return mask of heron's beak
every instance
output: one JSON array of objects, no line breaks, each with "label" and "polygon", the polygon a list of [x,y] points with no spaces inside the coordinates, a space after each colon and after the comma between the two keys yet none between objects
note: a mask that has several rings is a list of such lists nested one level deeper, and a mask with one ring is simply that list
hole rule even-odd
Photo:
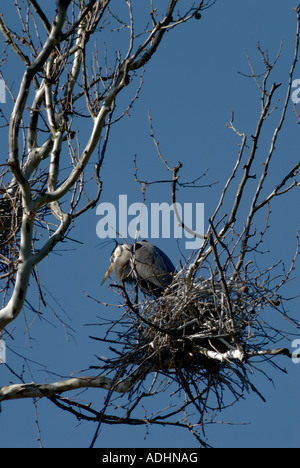
[{"label": "heron's beak", "polygon": [[107,271],[104,276],[103,281],[102,279],[101,285],[103,285],[103,284],[106,280],[110,274],[113,268],[113,262],[112,262],[109,267]]}]

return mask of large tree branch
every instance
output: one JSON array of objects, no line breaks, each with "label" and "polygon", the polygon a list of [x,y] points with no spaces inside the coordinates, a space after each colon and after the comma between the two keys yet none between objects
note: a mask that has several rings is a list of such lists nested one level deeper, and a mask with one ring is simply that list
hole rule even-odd
[{"label": "large tree branch", "polygon": [[52,26],[51,32],[48,37],[41,52],[33,63],[28,66],[23,76],[18,95],[11,116],[9,130],[9,165],[15,177],[19,184],[22,191],[23,198],[28,202],[28,193],[26,181],[21,171],[19,158],[18,137],[20,124],[23,117],[23,113],[27,99],[29,94],[30,86],[32,80],[37,71],[41,69],[55,46],[60,41],[59,36],[63,26],[66,14],[66,8],[59,3],[57,14]]},{"label": "large tree branch", "polygon": [[[86,376],[67,379],[55,382],[39,384],[34,382],[9,385],[0,387],[0,401],[18,399],[52,397],[67,392],[77,390],[83,388],[96,388],[108,390],[119,393],[126,393],[131,390],[134,384],[138,382],[140,378],[150,371],[148,364],[143,372],[143,366],[140,366],[126,378],[117,380],[103,376]],[[198,346],[196,351],[210,359],[222,362],[229,361],[238,361],[245,362],[246,360],[256,356],[275,355],[284,355],[292,357],[288,349],[284,348],[260,350],[247,353],[243,353],[237,349],[233,349],[223,353],[214,351]]]},{"label": "large tree branch", "polygon": [[[59,2],[56,16],[53,22],[51,31],[40,53],[33,63],[29,64],[23,76],[17,98],[12,113],[9,126],[9,157],[8,164],[21,191],[23,212],[21,228],[20,249],[16,278],[12,295],[8,303],[0,312],[0,330],[17,317],[23,306],[25,300],[31,272],[38,258],[31,254],[32,235],[35,216],[34,209],[36,204],[32,201],[31,194],[31,188],[27,177],[50,149],[50,145],[43,149],[39,154],[34,156],[30,153],[27,166],[21,169],[18,142],[20,125],[23,118],[23,114],[29,93],[30,85],[36,74],[43,66],[53,49],[60,41],[60,35],[66,16],[66,10],[68,2]],[[39,108],[43,98],[43,88],[39,88],[39,91],[35,101],[36,108]],[[36,138],[33,133],[31,143],[34,143]]]},{"label": "large tree branch", "polygon": [[47,384],[38,384],[34,382],[27,384],[17,384],[6,386],[0,388],[0,401],[25,398],[35,398],[50,397],[81,388],[101,388],[109,391],[113,387],[113,391],[120,393],[126,393],[130,388],[131,381],[130,380],[113,384],[114,380],[104,376],[97,377],[87,376],[77,378],[72,378]]}]

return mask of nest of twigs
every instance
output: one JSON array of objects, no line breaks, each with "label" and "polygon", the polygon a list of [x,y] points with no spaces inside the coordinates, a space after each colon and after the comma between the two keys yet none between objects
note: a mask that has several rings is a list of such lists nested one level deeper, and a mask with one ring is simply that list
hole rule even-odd
[{"label": "nest of twigs", "polygon": [[175,285],[159,299],[152,300],[148,298],[140,305],[138,316],[135,322],[135,326],[139,342],[144,352],[144,359],[151,359],[155,368],[159,370],[176,369],[194,370],[198,367],[211,369],[212,360],[223,362],[237,351],[244,352],[244,360],[247,354],[259,349],[258,331],[261,334],[261,325],[258,319],[259,313],[266,304],[270,304],[270,295],[260,291],[252,284],[247,285],[228,280],[225,291],[220,283],[211,278],[207,279],[201,277],[188,284],[184,275],[176,277]]},{"label": "nest of twigs", "polygon": [[[1,179],[1,173],[0,175],[0,270],[1,278],[9,276],[11,278],[17,269],[18,264],[20,237],[20,232],[21,228],[23,211],[20,191],[17,186],[8,187]],[[46,228],[48,231],[47,217],[51,211],[50,209],[46,204],[36,216],[36,232]],[[37,191],[39,188],[39,179],[37,179],[32,181],[32,187],[36,187]]]},{"label": "nest of twigs", "polygon": [[0,272],[5,273],[11,269],[18,257],[18,242],[17,238],[21,226],[22,214],[21,206],[19,198],[17,197],[12,198],[6,193],[0,197]]},{"label": "nest of twigs", "polygon": [[[270,359],[265,354],[265,347],[280,340],[283,336],[280,331],[273,328],[261,315],[269,307],[277,308],[278,300],[275,291],[270,287],[269,278],[263,279],[263,274],[247,280],[234,280],[230,277],[225,278],[225,283],[220,281],[217,274],[208,278],[199,277],[188,283],[186,270],[178,274],[170,288],[159,298],[145,297],[137,302],[131,299],[134,295],[122,288],[127,311],[122,318],[122,330],[117,332],[114,325],[110,330],[118,335],[122,349],[120,353],[114,347],[113,351],[118,354],[118,358],[108,360],[103,369],[109,370],[126,369],[124,376],[134,375],[132,391],[136,391],[149,373],[153,372],[178,383],[188,394],[192,402],[204,407],[209,389],[213,391],[218,407],[222,406],[224,388],[228,388],[237,401],[246,391],[253,390],[262,398],[262,394],[252,385],[252,367],[247,365],[251,358],[251,363]],[[271,354],[286,354],[282,348]]]}]

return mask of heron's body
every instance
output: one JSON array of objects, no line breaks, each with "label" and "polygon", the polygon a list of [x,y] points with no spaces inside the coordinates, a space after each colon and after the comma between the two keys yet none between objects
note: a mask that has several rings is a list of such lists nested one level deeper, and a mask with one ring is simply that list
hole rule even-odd
[{"label": "heron's body", "polygon": [[173,276],[175,272],[175,268],[169,257],[157,247],[146,241],[141,241],[131,245],[128,244],[118,245],[114,250],[111,257],[111,264],[103,280],[104,283],[112,270],[115,274],[121,281],[137,283],[142,291],[148,294],[157,296],[161,294],[172,281]]}]

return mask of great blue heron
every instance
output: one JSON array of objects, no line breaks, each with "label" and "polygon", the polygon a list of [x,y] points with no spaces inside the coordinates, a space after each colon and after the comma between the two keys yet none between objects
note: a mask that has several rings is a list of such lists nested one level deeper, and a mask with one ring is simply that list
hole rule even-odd
[{"label": "great blue heron", "polygon": [[146,241],[140,241],[132,245],[128,244],[118,245],[112,253],[110,265],[103,279],[101,284],[105,283],[112,270],[121,281],[133,283],[137,283],[141,290],[145,293],[150,295],[159,296],[172,281],[173,276],[175,272],[175,268],[168,256],[157,247]]}]

